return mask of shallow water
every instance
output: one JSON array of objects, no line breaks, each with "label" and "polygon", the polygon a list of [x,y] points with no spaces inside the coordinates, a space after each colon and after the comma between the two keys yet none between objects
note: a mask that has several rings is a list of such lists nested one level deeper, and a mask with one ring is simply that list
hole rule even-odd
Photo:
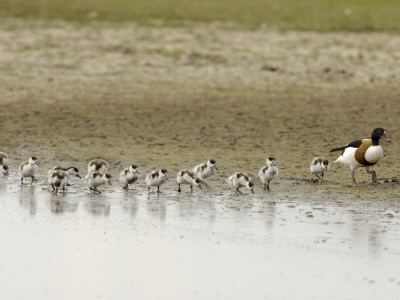
[{"label": "shallow water", "polygon": [[162,194],[148,193],[142,182],[134,190],[122,191],[119,185],[103,186],[101,195],[89,194],[81,182],[75,181],[64,196],[51,194],[44,181],[35,182],[33,186],[25,185],[21,187],[16,177],[2,177],[0,182],[0,236],[2,243],[0,250],[0,278],[1,292],[9,299],[70,299],[78,297],[82,299],[256,299],[381,299],[397,299],[400,291],[400,221],[397,201],[365,198],[350,194],[327,192],[315,185],[303,192],[304,186],[293,185],[290,192],[282,191],[278,182],[271,192],[253,195],[236,196],[227,188],[218,190],[212,181],[210,190],[195,190],[193,195],[186,193],[178,194],[171,180]]}]

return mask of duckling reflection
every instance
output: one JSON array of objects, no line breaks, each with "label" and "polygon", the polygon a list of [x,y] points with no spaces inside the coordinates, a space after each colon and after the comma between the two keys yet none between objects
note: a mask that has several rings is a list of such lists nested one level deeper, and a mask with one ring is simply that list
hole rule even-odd
[{"label": "duckling reflection", "polygon": [[30,215],[36,215],[37,211],[37,210],[36,189],[34,187],[30,187],[28,188],[22,185],[18,193],[19,202],[22,207],[28,210]]},{"label": "duckling reflection", "polygon": [[147,211],[149,215],[158,219],[161,221],[165,221],[166,217],[166,207],[165,198],[163,197],[160,198],[158,192],[156,195],[152,195],[148,194],[147,201]]},{"label": "duckling reflection", "polygon": [[93,215],[100,215],[109,216],[111,211],[111,207],[110,202],[107,198],[107,196],[90,194],[85,200],[84,199],[83,205],[88,212]]},{"label": "duckling reflection", "polygon": [[55,214],[61,214],[67,212],[71,212],[73,213],[78,211],[79,204],[78,200],[74,197],[57,197],[56,195],[52,194],[48,194],[49,198],[46,201],[49,207],[51,212]]},{"label": "duckling reflection", "polygon": [[124,211],[126,212],[133,217],[136,217],[139,207],[139,204],[137,199],[132,197],[131,195],[128,195],[124,193],[120,195],[122,195],[122,199],[121,203]]}]

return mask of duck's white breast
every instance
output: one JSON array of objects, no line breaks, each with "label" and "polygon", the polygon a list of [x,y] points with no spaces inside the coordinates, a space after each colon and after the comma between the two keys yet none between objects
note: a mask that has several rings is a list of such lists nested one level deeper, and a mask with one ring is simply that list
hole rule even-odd
[{"label": "duck's white breast", "polygon": [[369,147],[365,153],[365,158],[368,162],[373,163],[377,163],[383,156],[383,150],[381,146],[380,145],[376,146],[373,146],[373,145]]}]

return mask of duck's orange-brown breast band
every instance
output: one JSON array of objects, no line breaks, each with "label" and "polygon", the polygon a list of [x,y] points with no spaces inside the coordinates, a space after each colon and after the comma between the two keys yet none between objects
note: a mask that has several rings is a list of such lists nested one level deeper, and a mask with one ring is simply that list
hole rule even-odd
[{"label": "duck's orange-brown breast band", "polygon": [[372,140],[363,140],[362,143],[357,149],[355,153],[355,158],[357,162],[364,166],[370,166],[375,164],[373,163],[368,162],[365,158],[365,154],[367,150],[372,144]]}]

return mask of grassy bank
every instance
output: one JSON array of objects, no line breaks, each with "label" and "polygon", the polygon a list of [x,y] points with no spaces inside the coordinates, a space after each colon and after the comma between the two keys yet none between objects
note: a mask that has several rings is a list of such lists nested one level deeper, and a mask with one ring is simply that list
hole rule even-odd
[{"label": "grassy bank", "polygon": [[68,0],[0,0],[0,17],[7,17],[54,19],[52,18],[80,21],[88,21],[94,19],[112,21],[134,21],[144,23],[149,23],[153,20],[161,20],[163,25],[178,25],[185,21],[198,21],[202,22],[215,21],[228,21],[238,23],[247,28],[272,27],[283,29],[326,31],[348,30],[353,31],[395,31],[400,30],[400,4],[398,0],[384,0],[380,1],[370,0],[266,0],[148,0]]}]

